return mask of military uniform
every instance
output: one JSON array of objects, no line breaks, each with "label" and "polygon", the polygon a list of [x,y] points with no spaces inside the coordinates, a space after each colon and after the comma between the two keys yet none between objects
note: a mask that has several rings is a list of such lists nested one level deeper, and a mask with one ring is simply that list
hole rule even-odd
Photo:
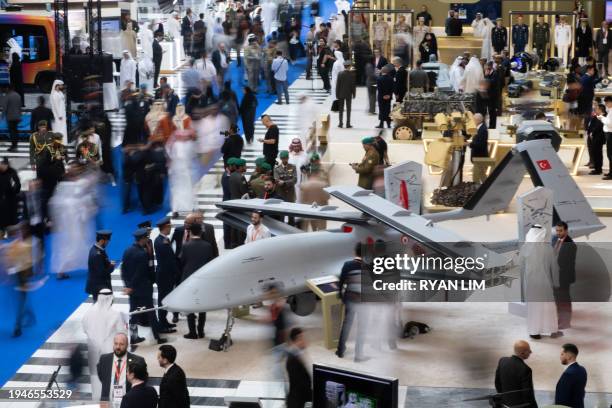
[{"label": "military uniform", "polygon": [[42,181],[42,203],[43,218],[48,218],[48,212],[47,204],[54,191],[57,184],[62,177],[65,171],[64,166],[64,161],[66,153],[66,149],[62,142],[62,134],[48,131],[42,134],[37,131],[32,134],[29,141],[30,159],[30,165],[36,165],[36,177]]},{"label": "military uniform", "polygon": [[550,41],[550,28],[549,24],[545,22],[540,24],[541,23],[535,22],[533,28],[533,47],[536,51],[540,61],[540,68],[545,61],[547,56],[547,51],[548,45]]},{"label": "military uniform", "polygon": [[507,45],[508,38],[507,27],[497,27],[497,26],[492,29],[492,46],[496,53],[501,53]]},{"label": "military uniform", "polygon": [[[284,201],[291,202],[296,202],[296,197],[295,186],[297,182],[297,170],[295,165],[288,163],[286,166],[281,163],[274,168],[274,178],[277,182],[276,192],[281,196]],[[283,184],[278,184],[279,180],[283,182]]]},{"label": "military uniform", "polygon": [[[250,189],[249,184],[241,171],[235,170],[229,177],[229,181],[230,199],[241,199],[244,195],[249,193]],[[233,228],[232,227],[230,235],[230,248],[234,248],[241,245],[243,243],[246,236],[244,232]]]},{"label": "military uniform", "polygon": [[[158,306],[163,306],[162,299],[167,296],[180,281],[181,274],[178,259],[171,246],[170,239],[166,236],[160,234],[156,238],[154,243],[155,253],[157,258],[156,279],[158,290]],[[167,319],[167,311],[163,309],[158,309],[158,318],[161,325],[169,326]]]},{"label": "military uniform", "polygon": [[111,275],[113,271],[114,267],[107,254],[105,249],[95,243],[90,250],[88,260],[88,273],[86,285],[86,293],[91,294],[95,302],[97,299],[98,294],[101,289],[109,289],[112,291]]},{"label": "military uniform", "polygon": [[515,24],[512,28],[512,42],[514,50],[514,53],[517,53],[525,51],[525,48],[528,43],[529,37],[529,30],[527,24]]},{"label": "military uniform", "polygon": [[[147,309],[153,308],[153,283],[155,278],[151,273],[149,265],[149,256],[145,248],[136,242],[127,249],[125,251],[122,258],[121,273],[121,277],[125,286],[133,291],[129,295],[129,311],[132,312],[139,308],[143,307]],[[138,332],[137,327],[138,321],[137,317],[140,316],[147,320],[151,327],[155,339],[159,340],[159,323],[154,311],[143,314],[130,316],[130,321],[131,343],[135,344],[143,340],[138,337]],[[136,232],[141,233],[141,229]]]},{"label": "military uniform", "polygon": [[370,148],[366,153],[361,162],[356,166],[355,170],[359,175],[358,186],[368,190],[372,188],[374,177],[374,171],[376,167],[380,162],[380,158],[378,153],[375,148]]},{"label": "military uniform", "polygon": [[253,179],[253,177],[251,177],[250,186],[252,192],[255,198],[263,198],[265,193],[265,189],[264,187],[265,181],[263,176],[266,176],[263,174],[259,174],[257,178]]}]

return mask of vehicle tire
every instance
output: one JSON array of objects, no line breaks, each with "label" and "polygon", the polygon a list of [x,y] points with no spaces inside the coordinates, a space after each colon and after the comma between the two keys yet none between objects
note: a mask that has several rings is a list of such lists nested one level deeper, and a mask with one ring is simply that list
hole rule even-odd
[{"label": "vehicle tire", "polygon": [[44,93],[50,93],[51,89],[54,79],[54,75],[50,73],[41,73],[37,76],[36,81],[36,85],[39,90],[40,91]]},{"label": "vehicle tire", "polygon": [[409,123],[408,123],[395,127],[393,131],[393,139],[398,140],[417,140],[418,136],[417,130],[415,126]]}]

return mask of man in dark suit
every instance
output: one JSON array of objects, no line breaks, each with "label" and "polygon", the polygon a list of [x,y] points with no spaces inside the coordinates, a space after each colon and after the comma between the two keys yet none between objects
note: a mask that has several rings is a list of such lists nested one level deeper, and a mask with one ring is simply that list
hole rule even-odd
[{"label": "man in dark suit", "polygon": [[134,361],[128,364],[127,371],[127,377],[131,385],[131,389],[126,393],[121,402],[120,408],[156,408],[158,405],[158,396],[155,388],[146,384],[148,377],[147,367],[145,362]]},{"label": "man in dark suit", "polygon": [[595,48],[597,52],[597,62],[603,65],[604,71],[604,75],[607,76],[609,72],[608,69],[608,58],[610,49],[612,45],[612,33],[606,20],[603,20],[601,24],[601,29],[597,32],[596,37],[594,42]]},{"label": "man in dark suit", "polygon": [[603,147],[606,141],[603,123],[600,118],[602,116],[606,116],[607,112],[605,105],[600,104],[596,107],[596,111],[585,120],[585,126],[587,137],[587,145],[589,156],[589,162],[593,168],[589,173],[589,175],[601,175],[603,172],[602,168],[603,164]]},{"label": "man in dark suit", "polygon": [[157,34],[154,39],[152,46],[152,50],[153,56],[152,60],[154,64],[154,88],[158,88],[158,80],[160,72],[161,64],[162,62],[163,52],[162,48],[160,44],[163,38],[163,34]]},{"label": "man in dark suit", "polygon": [[343,128],[343,120],[344,106],[346,105],[347,118],[346,125],[347,128],[352,128],[351,121],[351,111],[352,101],[356,96],[356,81],[355,72],[350,69],[351,63],[351,59],[344,60],[344,68],[346,69],[338,74],[336,85],[335,94],[338,101],[339,115],[339,127]]},{"label": "man in dark suit", "polygon": [[159,364],[164,370],[164,374],[161,380],[159,390],[159,403],[158,408],[190,408],[190,399],[186,381],[186,376],[182,368],[175,364],[177,353],[175,348],[170,345],[161,345],[157,357]]},{"label": "man in dark suit", "polygon": [[301,355],[306,348],[306,343],[302,329],[298,327],[294,327],[289,334],[290,346],[287,351],[286,366],[289,384],[289,390],[286,397],[286,408],[303,408],[306,402],[312,401],[312,384],[309,372],[305,365]]},{"label": "man in dark suit", "polygon": [[395,82],[394,85],[394,91],[395,97],[397,102],[402,102],[407,91],[408,83],[408,74],[403,60],[399,57],[394,57],[392,61],[396,71],[394,77]]},{"label": "man in dark suit", "polygon": [[38,106],[32,110],[31,114],[30,125],[30,129],[32,133],[37,131],[37,126],[39,122],[43,120],[46,121],[49,127],[49,130],[52,130],[51,125],[54,119],[54,116],[52,110],[46,107],[46,101],[45,96],[41,95],[37,98]]},{"label": "man in dark suit", "polygon": [[[146,309],[153,308],[153,284],[155,277],[149,267],[149,256],[145,249],[148,238],[148,230],[144,228],[140,228],[134,232],[135,243],[125,250],[122,260],[121,271],[121,275],[125,287],[124,291],[129,297],[129,311],[132,312],[142,307]],[[170,333],[176,331],[168,328],[161,328],[154,311],[150,311],[141,315],[152,329],[154,338],[158,341],[158,344],[163,344],[168,341],[160,337],[159,333]],[[131,345],[144,341],[144,339],[138,336],[138,315],[131,315],[130,320]]]},{"label": "man in dark suit", "polygon": [[384,57],[379,49],[374,49],[374,53],[373,64],[377,73],[381,73],[380,72],[384,66],[388,65],[388,60]]},{"label": "man in dark suit", "polygon": [[175,253],[180,257],[183,244],[189,240],[189,226],[190,226],[196,223],[201,224],[202,228],[202,239],[211,245],[213,252],[213,257],[216,258],[219,254],[218,247],[215,236],[214,225],[204,222],[204,215],[200,210],[187,215],[183,226],[179,226],[175,229],[171,239],[171,243],[175,244]]},{"label": "man in dark suit", "polygon": [[226,49],[225,43],[222,42],[218,44],[217,49],[213,51],[211,56],[211,60],[217,72],[217,76],[221,79],[220,84],[225,77],[225,73],[229,66],[231,59],[229,53]]},{"label": "man in dark suit", "polygon": [[561,364],[568,367],[564,371],[559,380],[556,387],[555,398],[555,405],[559,405],[574,408],[584,408],[585,389],[587,381],[587,373],[584,367],[579,365],[576,361],[578,353],[578,349],[576,345],[569,343],[563,345],[560,357]]},{"label": "man in dark suit", "polygon": [[570,290],[570,286],[576,281],[575,266],[577,247],[573,240],[568,234],[568,224],[560,220],[556,226],[556,235],[553,239],[552,244],[556,254],[559,268],[559,287],[554,289],[557,308],[557,312],[559,325],[559,329],[565,329],[570,327],[571,323],[572,308]]},{"label": "man in dark suit", "polygon": [[[189,240],[184,243],[180,256],[182,271],[182,280],[184,281],[195,272],[214,258],[212,246],[202,238],[202,227],[201,223],[195,223],[189,226]],[[184,337],[188,339],[195,339],[205,337],[204,328],[206,320],[206,312],[198,313],[197,320],[197,333],[196,330],[196,313],[191,313],[187,316],[189,331]]]},{"label": "man in dark suit", "polygon": [[143,357],[127,352],[128,342],[128,338],[124,333],[120,333],[114,336],[113,345],[113,352],[101,355],[97,367],[97,375],[102,385],[102,389],[100,397],[101,401],[108,401],[119,402],[125,393],[130,390],[131,386],[126,374],[128,363],[135,361],[139,361],[145,364]]},{"label": "man in dark suit", "polygon": [[[163,306],[163,298],[169,294],[175,286],[177,282],[177,278],[180,273],[180,266],[178,260],[170,242],[169,236],[171,229],[171,222],[170,217],[164,217],[156,223],[159,229],[159,234],[156,238],[154,243],[155,253],[157,259],[156,272],[156,279],[158,290],[158,306]],[[171,328],[177,326],[168,322],[167,317],[167,311],[164,309],[158,309],[158,319],[162,327]]]},{"label": "man in dark suit", "polygon": [[[532,373],[531,368],[523,361],[530,357],[531,352],[530,345],[525,341],[521,340],[514,343],[514,355],[510,357],[504,357],[500,359],[497,367],[495,381],[495,388],[498,393],[508,393],[502,397],[503,404],[510,406],[525,404],[529,404],[526,408],[537,408],[537,403],[535,399],[533,386]],[[520,392],[511,392],[520,390]]]},{"label": "man in dark suit", "polygon": [[377,89],[378,93],[377,96],[379,111],[379,124],[376,128],[383,128],[386,121],[387,127],[391,129],[391,120],[390,116],[392,99],[394,87],[394,81],[391,72],[394,66],[390,65],[386,65],[381,70],[381,74],[377,80]]},{"label": "man in dark suit", "polygon": [[86,286],[86,293],[91,294],[95,303],[100,290],[106,288],[112,291],[111,276],[115,266],[115,261],[110,261],[106,252],[106,248],[111,238],[112,232],[108,230],[101,230],[96,232],[96,242],[90,250],[88,261],[88,272]]},{"label": "man in dark suit", "polygon": [[471,151],[471,158],[473,165],[473,182],[481,184],[486,178],[486,172],[488,164],[480,162],[478,158],[485,158],[489,156],[488,149],[488,130],[484,122],[483,114],[477,113],[474,116],[474,121],[477,127],[477,133],[469,144]]},{"label": "man in dark suit", "polygon": [[183,44],[185,56],[190,56],[192,47],[193,25],[192,9],[188,8],[186,10],[186,14],[183,18],[181,24],[181,34],[183,38]]},{"label": "man in dark suit", "polygon": [[204,20],[204,14],[200,12],[198,21],[194,22],[193,27],[193,51],[195,55],[201,55],[206,49],[206,33],[207,29]]}]

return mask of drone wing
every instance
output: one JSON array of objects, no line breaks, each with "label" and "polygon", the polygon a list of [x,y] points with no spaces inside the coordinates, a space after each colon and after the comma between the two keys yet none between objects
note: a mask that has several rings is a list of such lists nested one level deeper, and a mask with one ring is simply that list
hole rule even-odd
[{"label": "drone wing", "polygon": [[436,251],[447,256],[472,258],[479,257],[484,257],[487,261],[488,268],[505,266],[506,258],[488,249],[482,245],[471,242],[447,229],[438,226],[431,221],[417,214],[412,213],[393,203],[367,190],[353,186],[335,186],[326,188],[327,192],[382,223]]},{"label": "drone wing", "polygon": [[321,206],[286,202],[279,199],[237,199],[225,201],[215,204],[221,209],[232,212],[237,212],[260,211],[266,214],[298,217],[316,219],[321,219],[359,224],[365,224],[370,218],[357,211],[347,211],[334,206],[325,205]]}]

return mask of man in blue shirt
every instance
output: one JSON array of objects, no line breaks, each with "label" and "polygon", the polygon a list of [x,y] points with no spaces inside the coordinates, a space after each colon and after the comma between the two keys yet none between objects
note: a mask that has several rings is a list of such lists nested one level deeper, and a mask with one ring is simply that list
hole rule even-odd
[{"label": "man in blue shirt", "polygon": [[272,61],[271,69],[274,76],[275,81],[278,100],[276,103],[278,104],[282,104],[282,95],[284,92],[286,104],[289,104],[289,98],[288,87],[287,74],[289,66],[289,63],[287,59],[283,57],[282,53],[279,49],[276,54],[276,58]]}]

